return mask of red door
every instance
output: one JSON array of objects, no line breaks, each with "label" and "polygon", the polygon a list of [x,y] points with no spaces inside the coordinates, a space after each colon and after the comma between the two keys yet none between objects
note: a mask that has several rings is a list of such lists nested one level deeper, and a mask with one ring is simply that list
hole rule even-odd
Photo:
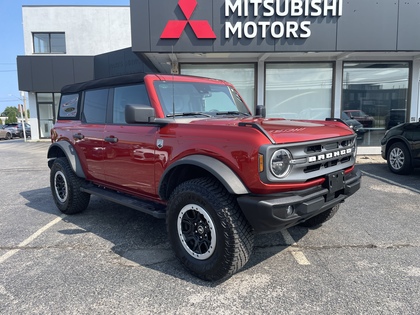
[{"label": "red door", "polygon": [[156,135],[159,129],[157,126],[137,125],[139,126],[125,125],[106,125],[104,134],[105,146],[104,163],[103,165],[107,183],[116,190],[128,192],[144,196],[148,196],[155,199],[157,194],[154,180],[154,171],[156,140]]}]

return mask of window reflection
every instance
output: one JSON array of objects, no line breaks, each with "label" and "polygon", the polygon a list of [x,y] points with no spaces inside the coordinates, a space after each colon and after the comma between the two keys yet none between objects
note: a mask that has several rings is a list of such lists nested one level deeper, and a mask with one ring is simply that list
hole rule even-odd
[{"label": "window reflection", "polygon": [[181,69],[181,74],[188,75],[203,76],[227,81],[234,85],[236,89],[242,97],[245,102],[251,110],[255,107],[255,68],[254,64],[182,64]]},{"label": "window reflection", "polygon": [[344,62],[343,80],[342,111],[352,119],[359,121],[363,126],[366,132],[364,139],[359,145],[366,146],[378,146],[386,130],[401,123],[406,122],[407,116],[407,103],[409,78],[409,64],[405,62],[381,63],[374,63],[368,62],[360,63]]},{"label": "window reflection", "polygon": [[331,63],[283,63],[279,64],[267,64],[266,69],[266,105],[267,117],[279,117],[289,119],[317,119],[324,120],[328,117],[331,117],[332,84],[333,68]]}]

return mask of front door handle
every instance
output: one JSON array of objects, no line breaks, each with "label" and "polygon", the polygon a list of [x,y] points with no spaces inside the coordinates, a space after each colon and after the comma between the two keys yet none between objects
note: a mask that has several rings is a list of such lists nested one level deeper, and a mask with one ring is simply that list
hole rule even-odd
[{"label": "front door handle", "polygon": [[103,140],[105,140],[105,142],[113,143],[117,143],[118,142],[118,138],[117,138],[113,136],[109,136],[111,137],[107,137]]}]

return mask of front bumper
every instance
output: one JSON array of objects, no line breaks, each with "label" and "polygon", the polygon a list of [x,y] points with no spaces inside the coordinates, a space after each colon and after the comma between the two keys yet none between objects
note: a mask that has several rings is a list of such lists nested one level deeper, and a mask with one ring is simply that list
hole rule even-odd
[{"label": "front bumper", "polygon": [[[237,200],[239,205],[248,221],[257,233],[273,232],[296,225],[318,214],[331,208],[340,203],[353,194],[360,188],[361,178],[361,172],[355,169],[350,173],[343,176],[343,182],[338,184],[340,187],[333,183],[333,187],[319,186],[304,190],[268,195],[249,195],[239,196]],[[331,183],[334,177],[328,177],[326,181]]]}]

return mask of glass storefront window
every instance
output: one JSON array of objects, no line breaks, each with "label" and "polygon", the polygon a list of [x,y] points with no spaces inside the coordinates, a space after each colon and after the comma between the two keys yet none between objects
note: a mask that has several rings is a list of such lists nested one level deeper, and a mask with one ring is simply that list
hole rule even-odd
[{"label": "glass storefront window", "polygon": [[333,67],[331,63],[284,63],[272,64],[270,63],[266,65],[266,113],[267,117],[276,117],[290,119],[315,119],[326,120],[324,119],[331,116],[333,71]]},{"label": "glass storefront window", "polygon": [[255,65],[253,64],[181,64],[181,74],[186,75],[204,76],[207,77],[224,80],[234,85],[237,90],[251,110],[255,109]]},{"label": "glass storefront window", "polygon": [[401,123],[406,122],[408,109],[409,62],[390,62],[384,63],[362,62],[345,62],[343,73],[342,112],[342,118],[349,119],[359,122],[365,131],[359,135],[359,145],[364,146],[379,146],[385,131],[394,126]]}]

